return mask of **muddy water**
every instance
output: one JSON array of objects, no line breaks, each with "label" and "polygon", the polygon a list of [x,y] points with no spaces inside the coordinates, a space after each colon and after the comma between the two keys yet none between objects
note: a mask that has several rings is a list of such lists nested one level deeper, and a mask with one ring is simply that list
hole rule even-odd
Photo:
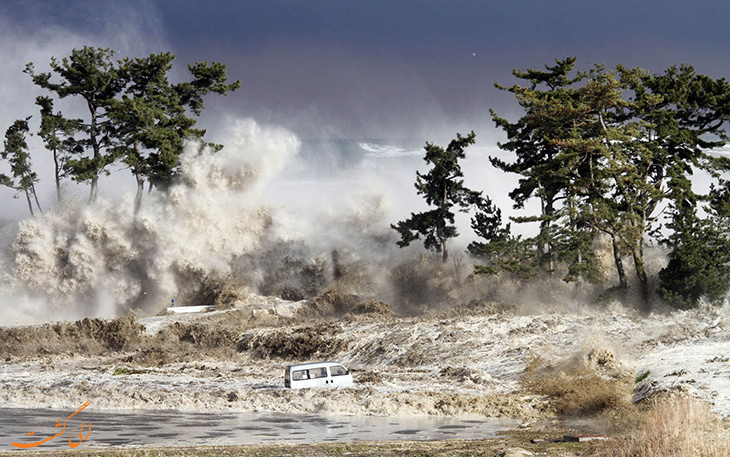
[{"label": "muddy water", "polygon": [[[516,427],[520,422],[512,419],[434,417],[430,416],[410,417],[338,416],[278,414],[266,413],[180,413],[172,411],[156,412],[104,412],[83,410],[69,418],[74,411],[10,408],[0,409],[0,451],[21,450],[10,443],[32,444],[61,433],[56,437],[36,446],[36,450],[67,448],[80,442],[78,449],[129,446],[192,446],[270,443],[295,443],[364,441],[369,440],[423,440],[491,438],[499,431]],[[79,436],[83,422],[83,435]],[[30,431],[36,432],[31,436],[27,436]],[[54,427],[59,419],[59,427]]]}]

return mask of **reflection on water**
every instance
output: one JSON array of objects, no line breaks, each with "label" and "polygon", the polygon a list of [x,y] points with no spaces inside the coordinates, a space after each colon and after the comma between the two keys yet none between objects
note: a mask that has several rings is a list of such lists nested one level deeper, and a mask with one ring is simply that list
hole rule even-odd
[{"label": "reflection on water", "polygon": [[[491,438],[498,431],[516,427],[519,421],[510,419],[465,419],[423,416],[417,417],[333,416],[260,413],[183,413],[171,411],[153,412],[100,412],[87,409],[70,419],[64,434],[37,447],[36,450],[68,448],[69,438],[76,436],[82,421],[92,426],[89,438],[80,447],[141,446],[173,446],[228,445],[266,443],[297,443],[380,440],[425,440]],[[0,409],[0,451],[16,449],[10,443],[31,443],[56,434],[61,430],[54,427],[57,419],[64,421],[73,411],[25,409]],[[32,431],[36,432],[31,436],[26,435]]]}]

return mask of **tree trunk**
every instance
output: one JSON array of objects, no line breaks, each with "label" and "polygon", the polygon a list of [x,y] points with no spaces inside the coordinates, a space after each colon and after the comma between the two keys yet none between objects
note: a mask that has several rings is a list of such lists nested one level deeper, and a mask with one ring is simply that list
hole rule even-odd
[{"label": "tree trunk", "polygon": [[58,151],[54,150],[53,154],[55,173],[55,182],[57,197],[57,202],[60,203],[62,198],[61,195],[60,174],[61,172],[58,158]]},{"label": "tree trunk", "polygon": [[551,248],[550,239],[550,231],[552,220],[554,213],[554,200],[551,196],[547,195],[541,183],[539,186],[540,189],[541,211],[543,218],[540,224],[540,243],[538,243],[538,253],[542,260],[543,259],[547,258],[548,267],[548,271],[554,272],[554,261]]},{"label": "tree trunk", "polygon": [[615,235],[611,235],[613,250],[614,259],[617,272],[619,279],[619,288],[624,289],[624,290],[628,288],[628,284],[619,248],[616,240]]},{"label": "tree trunk", "polygon": [[36,191],[34,186],[31,186],[31,191],[33,195],[35,202],[40,213],[43,214],[43,212],[38,199]]},{"label": "tree trunk", "polygon": [[631,250],[635,266],[637,278],[639,282],[639,284],[642,302],[642,311],[649,314],[651,306],[648,280],[644,261],[638,246]]},{"label": "tree trunk", "polygon": [[93,154],[94,166],[97,167],[91,180],[91,185],[89,203],[96,201],[98,188],[98,176],[99,168],[98,168],[101,157],[100,152],[100,146],[97,137],[97,115],[96,108],[89,102],[87,102],[91,114],[90,133],[90,137]]},{"label": "tree trunk", "polygon": [[[444,228],[444,234],[443,232],[444,237],[442,240],[442,263],[446,263],[448,259],[448,255],[447,240],[445,236],[445,226]],[[443,193],[441,205],[442,215],[446,212],[448,193],[448,189],[445,183],[443,186]],[[446,225],[445,222],[444,220],[444,225]]]},{"label": "tree trunk", "polygon": [[[547,245],[543,245],[544,236],[546,233],[546,229],[547,219],[545,218],[546,214],[546,201],[542,191],[540,192],[541,214],[543,217],[543,219],[540,223],[540,241],[537,246],[538,254],[541,258],[546,254],[547,250]],[[541,185],[539,189],[542,189]]]},{"label": "tree trunk", "polygon": [[134,212],[136,216],[141,208],[141,202],[143,194],[144,188],[144,179],[141,173],[138,169],[135,169],[134,175],[135,175],[137,187],[136,192],[135,199],[135,203]]},{"label": "tree trunk", "polygon": [[137,157],[138,162],[133,168],[133,172],[136,180],[137,188],[135,198],[135,205],[134,212],[135,216],[139,212],[144,189],[144,177],[142,171],[142,158],[140,148],[140,144],[138,140],[134,140],[134,146]]},{"label": "tree trunk", "polygon": [[98,181],[98,177],[93,177],[91,181],[90,193],[88,202],[92,204],[95,200],[96,202],[97,195]]},{"label": "tree trunk", "polygon": [[30,196],[30,193],[28,189],[24,189],[26,190],[24,191],[27,199],[27,201],[31,215],[32,216],[34,217],[34,213]]}]

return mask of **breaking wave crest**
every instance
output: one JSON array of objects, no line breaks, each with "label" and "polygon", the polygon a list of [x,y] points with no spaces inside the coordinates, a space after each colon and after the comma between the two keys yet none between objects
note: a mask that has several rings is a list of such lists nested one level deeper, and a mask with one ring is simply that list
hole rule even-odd
[{"label": "breaking wave crest", "polygon": [[[328,273],[315,262],[325,248],[310,245],[306,238],[313,224],[267,202],[266,184],[300,149],[300,141],[294,134],[280,128],[263,126],[250,119],[230,121],[224,150],[217,153],[198,144],[188,144],[180,159],[180,180],[168,190],[145,195],[139,213],[134,215],[133,193],[116,202],[103,198],[92,204],[69,202],[41,216],[19,222],[16,233],[2,255],[3,274],[0,297],[4,307],[0,325],[11,325],[91,316],[112,317],[135,311],[145,314],[160,311],[174,297],[186,304],[194,304],[206,279],[235,276],[241,289],[275,288],[285,268],[298,273],[308,268],[321,276]],[[367,225],[358,209],[350,215],[331,217],[331,226],[350,224]],[[332,230],[336,242],[358,242],[358,236],[340,237]],[[332,236],[317,236],[319,245],[331,247]],[[313,216],[318,223],[329,222]]]}]

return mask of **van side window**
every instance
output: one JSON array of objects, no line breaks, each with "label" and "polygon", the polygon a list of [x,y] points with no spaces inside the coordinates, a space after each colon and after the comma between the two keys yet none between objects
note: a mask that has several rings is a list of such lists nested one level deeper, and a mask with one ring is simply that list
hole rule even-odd
[{"label": "van side window", "polygon": [[342,366],[338,365],[336,365],[330,367],[330,371],[332,376],[340,376],[349,374],[346,368]]},{"label": "van side window", "polygon": [[308,379],[307,372],[307,370],[297,370],[292,372],[292,379],[296,381]]},{"label": "van side window", "polygon": [[322,378],[327,377],[327,373],[326,368],[322,367],[324,368],[309,369],[309,374],[311,379]]}]

